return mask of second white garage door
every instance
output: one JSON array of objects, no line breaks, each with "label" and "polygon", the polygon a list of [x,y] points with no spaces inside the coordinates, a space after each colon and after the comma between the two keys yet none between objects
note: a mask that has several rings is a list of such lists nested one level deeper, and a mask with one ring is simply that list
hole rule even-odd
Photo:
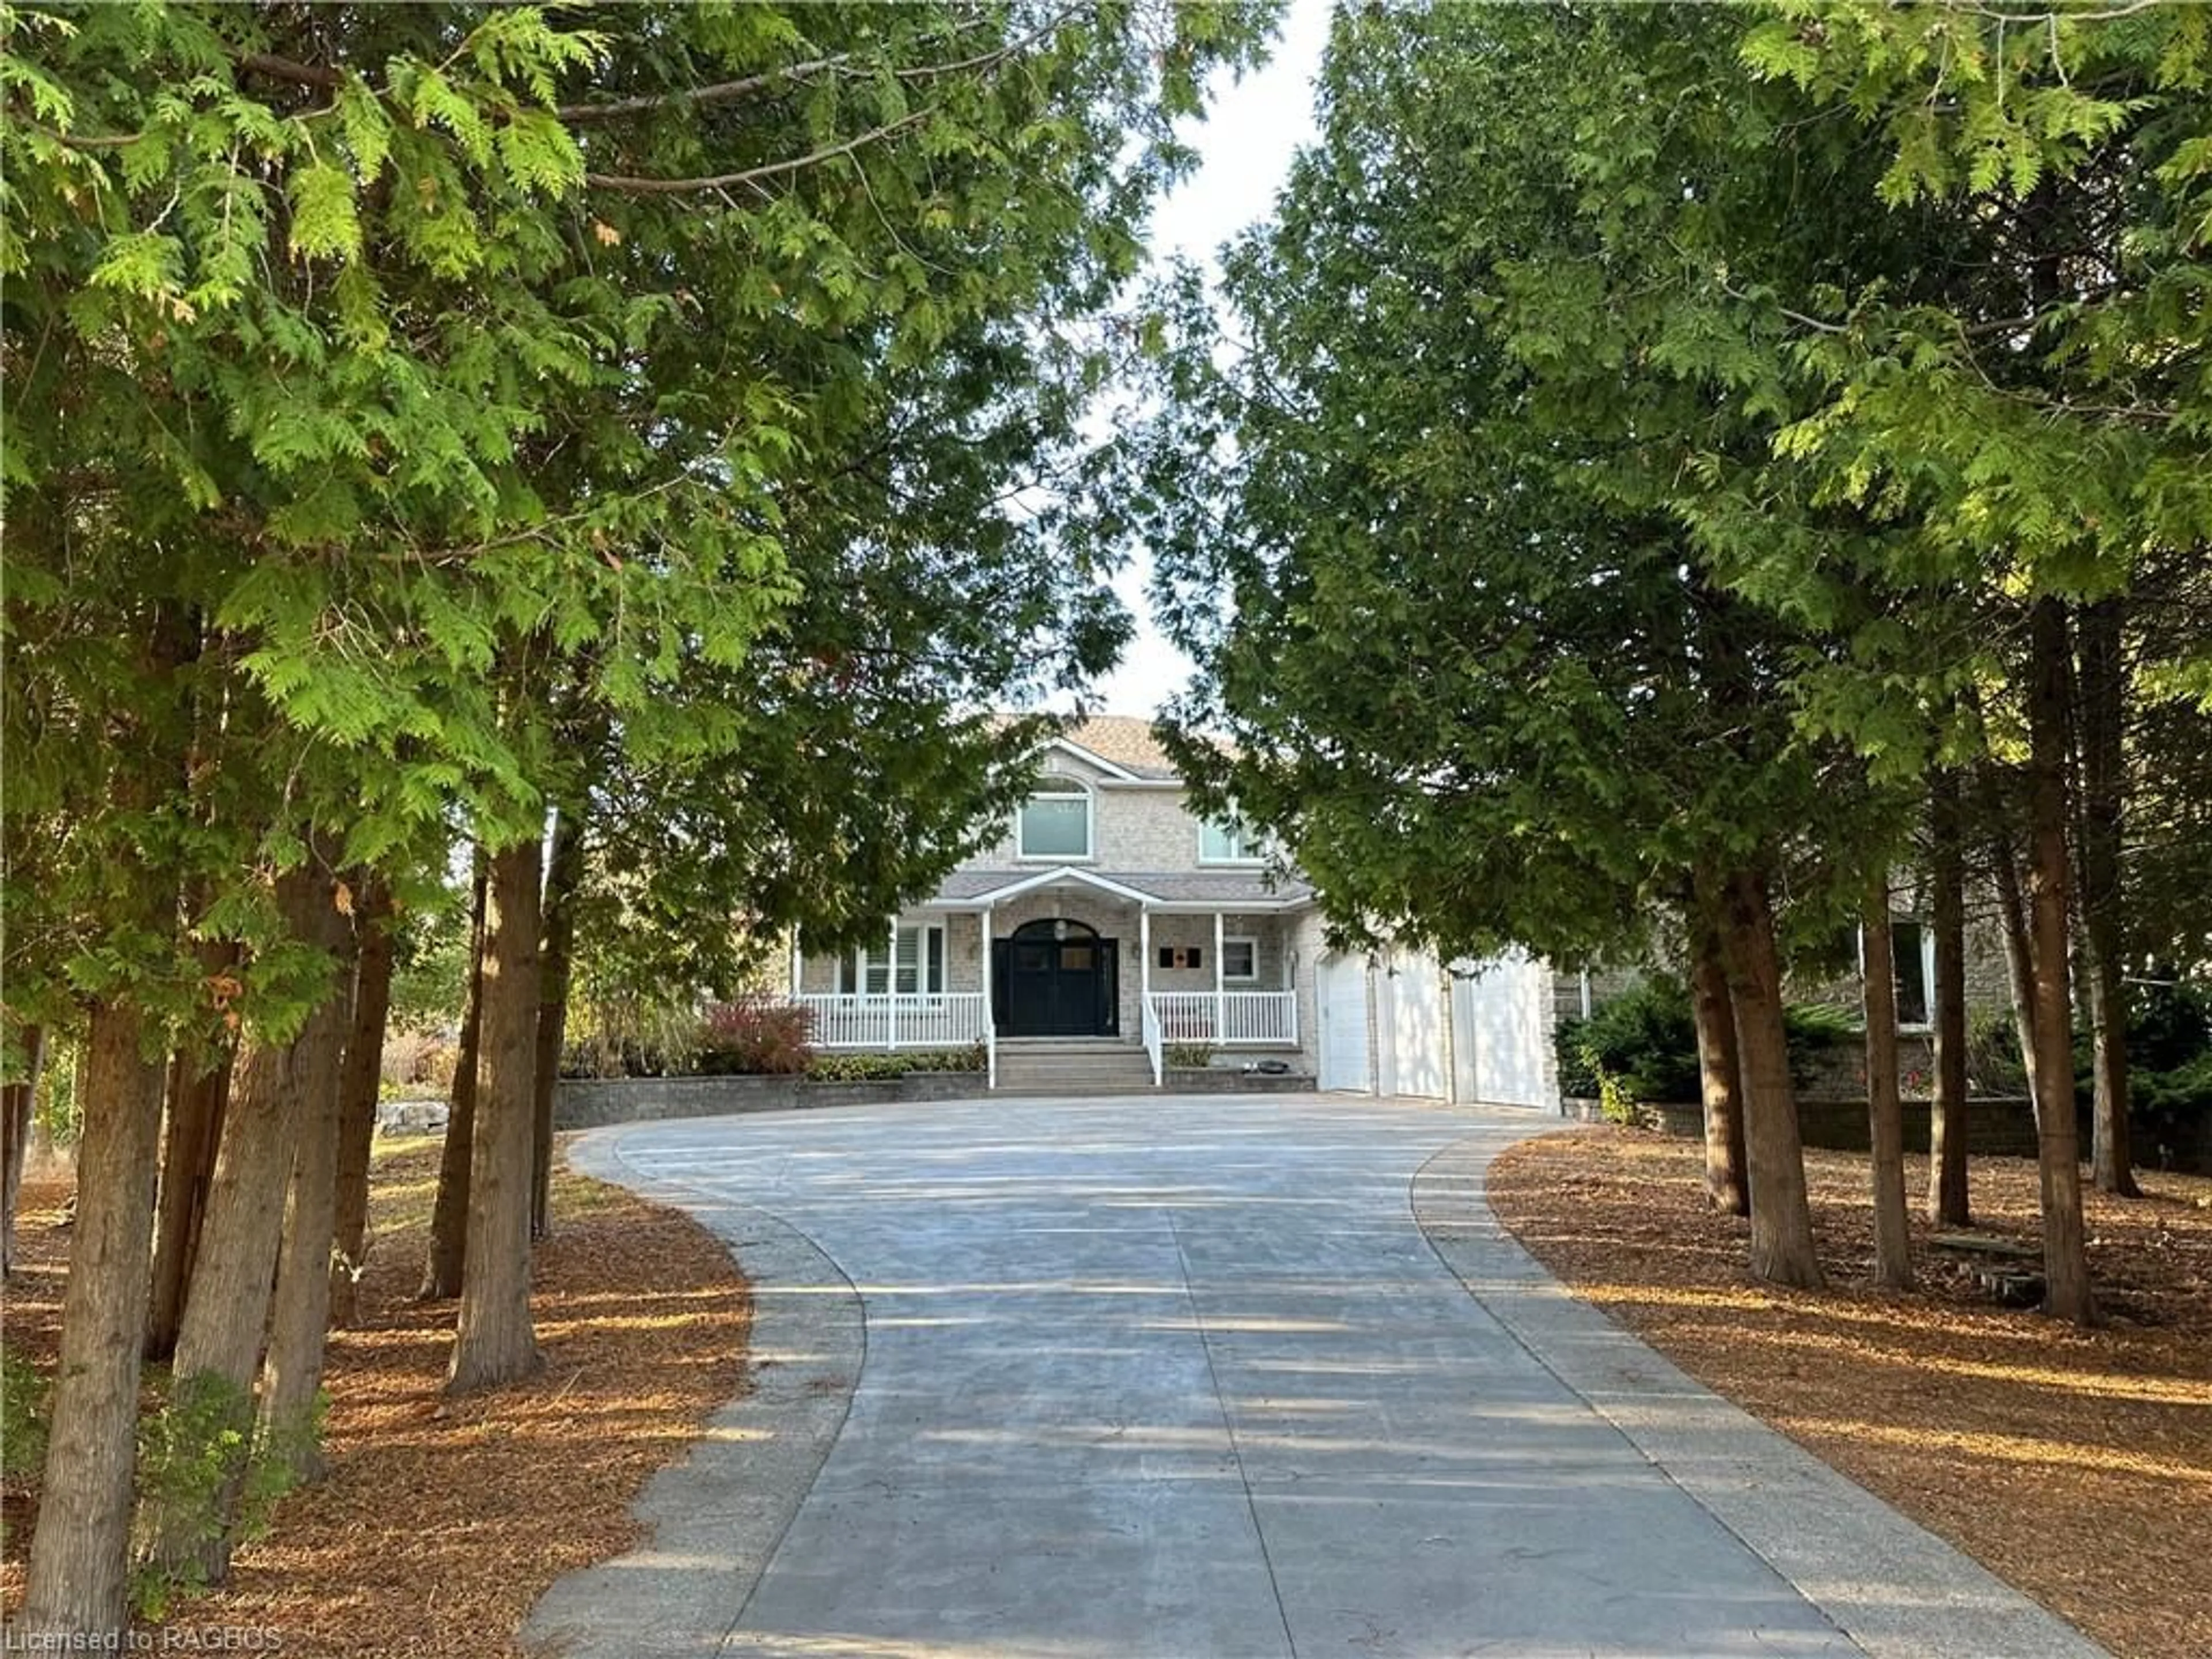
[{"label": "second white garage door", "polygon": [[1446,1094],[1445,1055],[1443,1030],[1444,1010],[1439,973],[1433,957],[1409,952],[1393,952],[1389,971],[1376,980],[1378,1093],[1441,1098]]}]

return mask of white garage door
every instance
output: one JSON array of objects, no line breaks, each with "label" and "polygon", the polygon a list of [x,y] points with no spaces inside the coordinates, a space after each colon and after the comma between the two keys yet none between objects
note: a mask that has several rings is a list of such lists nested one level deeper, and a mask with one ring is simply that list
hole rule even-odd
[{"label": "white garage door", "polygon": [[1384,1094],[1443,1098],[1446,1093],[1443,996],[1437,963],[1426,955],[1393,954],[1390,973],[1378,981],[1379,1091]]},{"label": "white garage door", "polygon": [[1330,955],[1319,961],[1316,981],[1316,1000],[1320,1013],[1319,1055],[1319,1086],[1324,1090],[1369,1090],[1367,969],[1364,957]]},{"label": "white garage door", "polygon": [[[1517,954],[1482,963],[1471,977],[1455,977],[1452,992],[1454,1097],[1456,1101],[1549,1108],[1556,1106],[1547,1079],[1546,1060],[1550,1042],[1547,976],[1541,966]],[[1477,965],[1459,964],[1462,975]]]}]

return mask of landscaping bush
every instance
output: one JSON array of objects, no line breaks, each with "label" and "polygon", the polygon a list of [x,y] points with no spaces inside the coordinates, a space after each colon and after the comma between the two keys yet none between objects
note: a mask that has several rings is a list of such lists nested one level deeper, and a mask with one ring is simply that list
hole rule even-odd
[{"label": "landscaping bush", "polygon": [[[1695,1025],[1687,990],[1677,981],[1656,975],[1595,1008],[1589,1018],[1564,1018],[1556,1023],[1554,1039],[1562,1096],[1600,1099],[1609,1119],[1628,1121],[1639,1104],[1697,1103],[1702,1097]],[[1860,1042],[1863,1036],[1848,1011],[1824,1005],[1794,1005],[1785,1011],[1785,1028],[1793,1075],[1802,1085],[1820,1055],[1842,1044]]]},{"label": "landscaping bush", "polygon": [[[2141,987],[2132,1000],[2128,1027],[2130,1113],[2133,1152],[2139,1161],[2153,1166],[2170,1162],[2185,1147],[2198,1144],[2212,1108],[2212,987],[2183,981]],[[2087,1030],[2075,1032],[2077,1107],[2086,1128],[2094,1109],[2093,1042]]]},{"label": "landscaping bush", "polygon": [[1180,1069],[1206,1069],[1211,1066],[1213,1052],[1212,1046],[1202,1042],[1178,1042],[1166,1045],[1163,1052],[1163,1059],[1167,1066]]},{"label": "landscaping bush", "polygon": [[805,1068],[809,1079],[820,1081],[862,1081],[894,1079],[915,1073],[981,1073],[987,1069],[987,1060],[981,1043],[963,1048],[928,1049],[895,1053],[850,1052],[814,1054]]},{"label": "landscaping bush", "polygon": [[1560,1060],[1562,1092],[1575,1093],[1577,1084],[1603,1102],[1607,1117],[1625,1121],[1639,1103],[1697,1100],[1699,1089],[1694,1028],[1686,993],[1678,982],[1656,975],[1597,1006],[1588,1018],[1561,1022],[1555,1041]]},{"label": "landscaping bush", "polygon": [[432,1095],[448,1097],[459,1061],[459,1044],[449,1036],[432,1029],[394,1027],[388,1031],[380,1059],[380,1091],[389,1098]]},{"label": "landscaping bush", "polygon": [[809,1043],[812,1018],[806,1008],[759,994],[750,994],[732,1001],[712,1005],[704,1012],[698,1041],[697,1071],[702,1075],[791,1075],[806,1072],[814,1055]]}]

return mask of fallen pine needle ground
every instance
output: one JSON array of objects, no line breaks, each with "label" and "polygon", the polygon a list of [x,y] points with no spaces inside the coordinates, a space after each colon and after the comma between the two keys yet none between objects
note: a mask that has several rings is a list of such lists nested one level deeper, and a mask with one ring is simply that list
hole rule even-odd
[{"label": "fallen pine needle ground", "polygon": [[[1791,1292],[1753,1280],[1746,1267],[1747,1223],[1715,1213],[1704,1204],[1701,1143],[1634,1131],[1594,1127],[1542,1137],[1513,1146],[1492,1167],[1488,1197],[1506,1227],[1565,1284],[1698,1378],[1936,1532],[2125,1659],[2203,1659],[2212,1653],[2212,1179],[2145,1173],[2140,1200],[2087,1194],[2090,1263],[2106,1322],[2081,1332],[2034,1313],[1998,1309],[1974,1286],[1970,1267],[1933,1249],[1917,1205],[1927,1177],[1925,1158],[1907,1159],[1918,1288],[1903,1295],[1875,1290],[1868,1162],[1863,1155],[1808,1151],[1808,1172],[1826,1292]],[[2035,1166],[2021,1159],[1976,1158],[1971,1170],[1977,1226],[2030,1243],[2039,1241]]]},{"label": "fallen pine needle ground", "polygon": [[[170,1633],[264,1632],[289,1656],[410,1656],[422,1659],[524,1654],[514,1637],[533,1601],[557,1577],[630,1548],[641,1536],[629,1507],[652,1474],[684,1455],[711,1413],[743,1391],[750,1306],[744,1284],[723,1247],[690,1218],[560,1168],[555,1176],[553,1236],[537,1248],[532,1307],[546,1369],[532,1382],[449,1402],[441,1395],[455,1305],[416,1304],[440,1150],[435,1140],[380,1146],[371,1193],[374,1243],[360,1290],[361,1325],[331,1335],[325,1481],[284,1498],[267,1536],[238,1553],[228,1585],[170,1609]],[[51,1370],[68,1244],[65,1182],[26,1190],[22,1269],[9,1282],[5,1336],[9,1349]],[[33,1504],[10,1470],[0,1583],[7,1607],[20,1603]]]}]

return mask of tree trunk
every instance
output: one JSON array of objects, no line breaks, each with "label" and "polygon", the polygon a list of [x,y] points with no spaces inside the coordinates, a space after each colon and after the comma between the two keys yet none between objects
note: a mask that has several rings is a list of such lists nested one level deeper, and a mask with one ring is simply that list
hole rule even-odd
[{"label": "tree trunk", "polygon": [[173,1355],[204,1216],[233,1067],[233,1053],[228,1045],[203,1069],[188,1053],[179,1053],[171,1064],[167,1118],[162,1152],[145,1356],[149,1361],[167,1361]]},{"label": "tree trunk", "polygon": [[146,1057],[149,1024],[136,1005],[120,1000],[94,1006],[89,1024],[76,1176],[77,1206],[64,1297],[60,1345],[39,1517],[31,1546],[24,1603],[11,1640],[112,1636],[125,1626],[142,1349],[165,1066]]},{"label": "tree trunk", "polygon": [[463,1283],[481,1047],[488,872],[481,848],[477,853],[472,890],[469,981],[447,1129],[444,1139],[423,1281],[417,1293],[420,1300],[444,1300],[459,1296]]},{"label": "tree trunk", "polygon": [[332,1327],[351,1326],[357,1316],[357,1284],[366,1254],[369,1172],[378,1109],[382,1051],[388,1019],[394,962],[393,908],[389,885],[372,872],[359,872],[358,945],[353,1013],[340,1082],[338,1135],[334,1179],[333,1243],[330,1267],[330,1318]]},{"label": "tree trunk", "polygon": [[1722,936],[1745,1102],[1746,1138],[1751,1203],[1751,1267],[1756,1276],[1782,1285],[1815,1290],[1823,1285],[1814,1246],[1784,1024],[1779,961],[1765,878],[1755,871],[1739,871],[1727,878]]},{"label": "tree trunk", "polygon": [[[243,1044],[236,1065],[201,1238],[173,1362],[173,1397],[192,1413],[194,1434],[229,1431],[249,1438],[253,1426],[252,1388],[261,1361],[284,1219],[285,1202],[301,1119],[312,1110],[316,1090],[334,1086],[336,1046],[342,1042],[347,1009],[333,985],[295,1038],[281,1044],[251,1038]],[[180,1503],[149,1516],[149,1557],[162,1569],[219,1583],[228,1570],[235,1468],[211,1506]],[[276,893],[291,937],[328,949],[341,934],[331,877],[310,862],[280,877]]]},{"label": "tree trunk", "polygon": [[1990,853],[1996,888],[2000,929],[2006,957],[2015,1031],[2032,1108],[2040,1115],[2034,1057],[2037,1052],[2035,977],[2032,963],[2023,895],[2014,850],[2008,838],[2001,835],[1992,839]]},{"label": "tree trunk", "polygon": [[534,1097],[533,1079],[540,1001],[539,981],[541,843],[533,836],[500,852],[493,858],[483,976],[483,1048],[471,1174],[465,1265],[447,1393],[457,1394],[510,1382],[532,1373],[543,1364],[531,1321],[529,1228]]},{"label": "tree trunk", "polygon": [[532,1241],[550,1236],[550,1181],[554,1134],[554,1103],[563,1041],[575,929],[574,907],[584,870],[583,822],[580,810],[563,810],[557,820],[545,887],[539,1006],[533,1076],[533,1133],[531,1229]]},{"label": "tree trunk", "polygon": [[2028,691],[2030,760],[2030,855],[2027,871],[2028,938],[2034,1046],[2031,1064],[2038,1123],[2047,1312],[2081,1325],[2094,1320],[2094,1305],[2087,1267],[2070,1032],[2066,768],[2069,655],[2063,602],[2048,598],[2037,600],[2031,612],[2032,653]]},{"label": "tree trunk", "polygon": [[261,1373],[259,1422],[271,1456],[282,1459],[297,1480],[320,1480],[325,1467],[318,1437],[317,1396],[321,1386],[330,1308],[341,1086],[345,1043],[354,1019],[354,933],[343,924],[337,933],[337,991],[310,1023],[315,1044],[300,1064],[302,1094],[279,1253],[266,1354]]},{"label": "tree trunk", "polygon": [[2127,686],[2123,635],[2124,602],[2112,597],[2082,607],[2078,624],[2078,748],[2081,787],[2077,818],[2083,965],[2094,1054],[2093,1178],[2100,1191],[2138,1197],[2130,1145],[2126,988],[2123,975],[2125,934],[2124,888],[2121,863],[2126,794],[2124,749]]},{"label": "tree trunk", "polygon": [[1876,1284],[1887,1289],[1910,1290],[1913,1282],[1903,1157],[1895,969],[1887,881],[1876,879],[1863,908],[1863,979],[1874,1209],[1875,1274]]},{"label": "tree trunk", "polygon": [[1937,772],[1932,785],[1930,884],[1930,921],[1934,959],[1933,1009],[1934,1086],[1931,1115],[1928,1217],[1938,1226],[1957,1228],[1971,1225],[1966,1055],[1967,1028],[1965,977],[1963,827],[1957,775],[1945,770]]},{"label": "tree trunk", "polygon": [[22,1079],[0,1089],[0,1279],[12,1274],[15,1261],[17,1217],[28,1140],[34,1117],[36,1090],[44,1061],[45,1044],[43,1026],[27,1024],[21,1032],[26,1072]]},{"label": "tree trunk", "polygon": [[1750,1212],[1750,1188],[1747,1176],[1743,1103],[1733,1006],[1706,884],[1701,880],[1691,909],[1690,967],[1703,1107],[1705,1184],[1709,1204],[1725,1213],[1747,1217]]}]

